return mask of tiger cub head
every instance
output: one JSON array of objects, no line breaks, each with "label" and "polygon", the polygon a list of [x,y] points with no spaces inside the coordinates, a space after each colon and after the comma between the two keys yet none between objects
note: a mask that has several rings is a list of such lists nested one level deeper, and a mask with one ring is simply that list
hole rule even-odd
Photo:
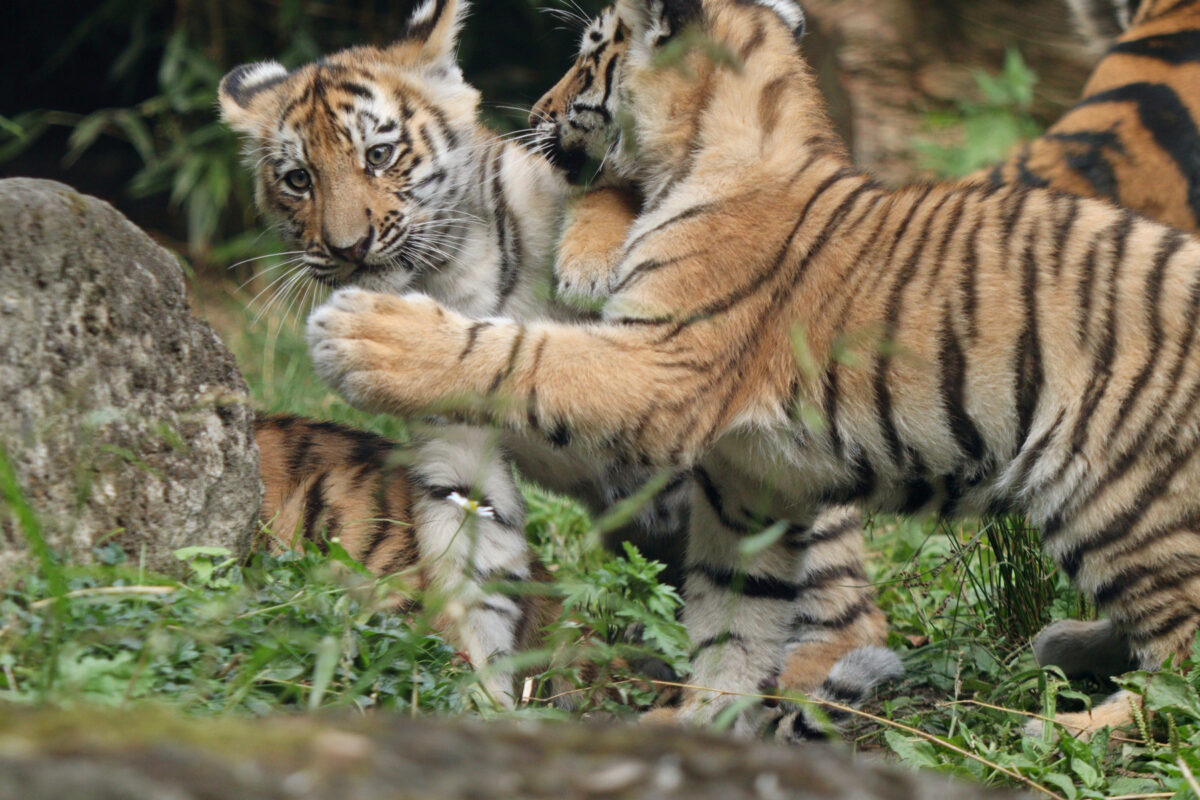
[{"label": "tiger cub head", "polygon": [[[619,177],[636,177],[635,148],[664,144],[678,156],[692,146],[679,137],[686,135],[688,110],[704,95],[703,79],[682,63],[695,52],[705,52],[700,40],[672,44],[691,26],[711,32],[711,21],[721,16],[739,15],[741,19],[725,26],[752,39],[763,29],[755,17],[769,11],[791,50],[805,30],[805,16],[797,0],[619,0],[594,19],[584,31],[575,63],[532,109],[529,125],[537,132],[540,149],[575,180],[588,157],[599,159]],[[638,96],[641,118],[631,113],[630,96]],[[709,66],[717,65],[717,60],[709,58]]]},{"label": "tiger cub head", "polygon": [[418,274],[439,269],[460,216],[452,211],[464,189],[462,176],[476,146],[479,93],[465,81],[455,61],[456,43],[468,0],[424,0],[413,13],[400,40],[385,49],[365,46],[348,49],[291,71],[271,61],[238,66],[223,78],[218,91],[223,120],[247,138],[247,153],[255,174],[257,203],[261,211],[279,223],[285,238],[299,249],[310,277],[328,286],[355,284],[381,291],[403,290]]},{"label": "tiger cub head", "polygon": [[629,29],[613,6],[602,11],[587,27],[583,34],[577,59],[568,71],[538,102],[531,111],[530,126],[537,132],[542,151],[573,180],[577,178],[588,157],[603,158],[610,154],[619,159],[623,149],[618,142],[620,130],[617,117],[622,70],[628,45]]}]

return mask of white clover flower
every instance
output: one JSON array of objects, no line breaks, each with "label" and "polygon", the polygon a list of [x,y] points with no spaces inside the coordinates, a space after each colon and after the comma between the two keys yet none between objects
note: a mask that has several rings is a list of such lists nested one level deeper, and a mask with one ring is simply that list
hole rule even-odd
[{"label": "white clover flower", "polygon": [[464,496],[458,492],[452,492],[447,496],[447,500],[457,505],[469,514],[475,515],[481,517],[491,519],[495,519],[495,510],[490,506],[482,505],[478,501]]}]

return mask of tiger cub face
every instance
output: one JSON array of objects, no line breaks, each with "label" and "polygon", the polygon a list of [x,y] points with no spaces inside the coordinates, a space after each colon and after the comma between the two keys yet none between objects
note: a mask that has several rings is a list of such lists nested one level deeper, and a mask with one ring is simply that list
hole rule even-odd
[{"label": "tiger cub face", "polygon": [[279,223],[285,237],[301,251],[310,277],[330,287],[351,283],[379,291],[401,291],[423,272],[439,269],[461,217],[452,211],[463,188],[455,178],[473,151],[479,95],[463,78],[455,62],[455,45],[466,3],[455,0],[426,0],[414,11],[403,38],[388,48],[354,47],[289,72],[276,62],[251,63],[232,70],[219,84],[221,115],[231,127],[249,137],[247,150],[255,175],[259,209]]},{"label": "tiger cub face", "polygon": [[588,157],[619,160],[624,156],[617,116],[623,66],[628,47],[629,29],[614,7],[608,7],[591,22],[583,33],[578,57],[570,69],[533,107],[529,125],[537,132],[540,149],[574,181]]},{"label": "tiger cub face", "polygon": [[[634,84],[659,86],[646,105],[656,106],[667,130],[682,127],[671,116],[689,105],[671,97],[670,82],[663,79],[670,72],[658,60],[664,45],[706,14],[716,13],[724,3],[713,0],[706,4],[695,0],[619,0],[599,14],[585,29],[576,61],[558,82],[533,107],[529,124],[538,134],[538,146],[575,181],[587,157],[598,158],[619,177],[637,179],[633,142],[626,140],[636,121],[622,118],[621,111]],[[790,30],[798,42],[806,28],[804,12],[796,0],[745,0],[771,10]]]}]

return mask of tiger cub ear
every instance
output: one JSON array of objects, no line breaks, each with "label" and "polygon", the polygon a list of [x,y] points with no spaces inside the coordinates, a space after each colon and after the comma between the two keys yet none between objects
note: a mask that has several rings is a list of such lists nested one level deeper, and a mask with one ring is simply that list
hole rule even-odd
[{"label": "tiger cub ear", "polygon": [[469,0],[423,0],[410,16],[404,35],[387,50],[391,56],[406,66],[426,67],[441,72],[458,72],[456,54],[460,29],[469,9]]},{"label": "tiger cub ear", "polygon": [[247,64],[234,68],[221,80],[218,90],[219,105],[222,117],[229,126],[242,133],[256,134],[261,127],[268,102],[275,94],[272,90],[288,78],[288,71],[279,62],[269,61]]}]

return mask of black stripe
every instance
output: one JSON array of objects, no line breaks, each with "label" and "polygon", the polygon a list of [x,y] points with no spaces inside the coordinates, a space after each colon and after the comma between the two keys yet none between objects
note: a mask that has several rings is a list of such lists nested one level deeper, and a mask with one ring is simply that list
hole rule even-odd
[{"label": "black stripe", "polygon": [[691,653],[691,658],[694,659],[703,651],[713,647],[731,643],[733,644],[744,645],[744,637],[731,631],[726,632],[705,639],[695,645]]},{"label": "black stripe", "polygon": [[1016,410],[1018,427],[1015,449],[1020,450],[1027,441],[1040,395],[1044,385],[1044,375],[1038,317],[1037,298],[1039,266],[1036,259],[1037,229],[1032,227],[1029,234],[1023,260],[1022,301],[1025,308],[1026,318],[1016,345],[1013,367],[1014,379],[1014,406]]},{"label": "black stripe", "polygon": [[820,690],[827,698],[846,705],[854,706],[862,701],[866,693],[865,688],[860,685],[853,685],[837,681],[828,677],[821,685]]},{"label": "black stripe", "polygon": [[801,581],[793,586],[797,594],[809,591],[832,584],[837,585],[845,585],[843,581],[852,580],[857,582],[855,586],[867,586],[868,577],[858,562],[852,564],[834,565],[825,567],[804,575]]},{"label": "black stripe", "polygon": [[[1090,594],[1097,607],[1108,608],[1116,600],[1123,597],[1126,605],[1132,600],[1148,598],[1152,595],[1167,593],[1200,576],[1200,554],[1184,553],[1171,556],[1169,564],[1155,563],[1141,563],[1111,575]],[[1149,585],[1136,592],[1133,590],[1149,578]]]},{"label": "black stripe", "polygon": [[1114,131],[1089,132],[1047,133],[1045,139],[1068,145],[1061,150],[1060,158],[1075,173],[1089,182],[1097,196],[1118,200],[1120,188],[1115,169],[1105,151],[1111,151],[1118,156],[1125,156],[1125,145]]},{"label": "black stripe", "polygon": [[1168,262],[1179,251],[1186,239],[1182,232],[1171,228],[1163,231],[1151,273],[1147,276],[1144,308],[1150,333],[1151,349],[1144,365],[1120,403],[1117,418],[1109,435],[1110,439],[1116,436],[1123,427],[1136,400],[1148,383],[1150,377],[1157,365],[1165,336],[1162,326],[1160,304],[1162,287]]},{"label": "black stripe", "polygon": [[374,100],[374,94],[370,88],[363,84],[351,81],[344,81],[335,83],[330,86],[331,89],[343,91],[369,100]]},{"label": "black stripe", "polygon": [[653,258],[645,260],[632,267],[622,280],[612,287],[610,294],[617,294],[625,290],[629,284],[647,274],[691,258],[704,255],[704,251],[690,251],[690,252],[665,259],[659,259]]},{"label": "black stripe", "polygon": [[512,374],[515,368],[520,349],[526,335],[526,328],[521,324],[511,346],[509,355],[504,368],[497,372],[487,392],[489,395],[495,393],[499,388],[503,381]]},{"label": "black stripe", "polygon": [[940,334],[939,370],[941,374],[941,392],[948,425],[960,450],[972,461],[977,462],[983,458],[985,447],[982,436],[965,408],[966,359],[954,328],[950,305],[947,299],[943,311],[943,323]]},{"label": "black stripe", "polygon": [[835,540],[858,530],[861,526],[861,522],[855,513],[842,519],[834,525],[826,526],[814,524],[807,534],[807,541],[810,546]]},{"label": "black stripe", "polygon": [[[316,541],[316,523],[326,504],[326,500],[324,492],[324,482],[326,475],[322,474],[311,484],[305,495],[304,502],[302,535],[305,540]],[[325,544],[322,542],[322,550]]]},{"label": "black stripe", "polygon": [[288,471],[294,477],[298,478],[304,474],[307,463],[309,453],[313,443],[313,438],[310,432],[305,432],[301,438],[291,449],[288,461]]},{"label": "black stripe", "polygon": [[975,224],[968,235],[963,256],[962,277],[960,285],[962,296],[962,309],[967,328],[967,338],[973,342],[978,336],[978,321],[977,314],[978,298],[977,275],[978,269],[977,238],[982,228],[985,217],[982,211],[978,211]]},{"label": "black stripe", "polygon": [[707,564],[695,564],[687,568],[688,573],[701,575],[716,587],[749,598],[793,602],[797,596],[797,585],[771,576],[755,575]]},{"label": "black stripe", "polygon": [[423,40],[428,39],[439,22],[446,9],[447,0],[436,0],[436,6],[434,10],[427,19],[419,23],[414,23],[410,21],[406,29],[405,38],[413,40]]},{"label": "black stripe", "polygon": [[1152,58],[1173,65],[1180,65],[1200,62],[1200,30],[1183,30],[1171,33],[1147,36],[1142,38],[1117,42],[1109,48],[1108,54],[1128,55]]},{"label": "black stripe", "polygon": [[1065,199],[1068,206],[1068,212],[1059,219],[1055,234],[1050,261],[1053,266],[1055,277],[1060,277],[1064,266],[1066,245],[1071,232],[1078,217],[1079,199],[1073,195]]},{"label": "black stripe", "polygon": [[[891,362],[890,343],[895,341],[904,290],[908,287],[921,264],[921,257],[928,242],[930,232],[941,209],[952,195],[943,193],[925,218],[908,258],[891,285],[883,322],[885,342],[876,360],[873,381],[878,421],[891,461],[898,466],[902,466],[902,446],[892,413],[892,402],[887,377]],[[919,207],[924,206],[928,194],[916,201],[899,230],[884,264],[893,264],[895,253],[901,241],[908,232],[907,227]]]},{"label": "black stripe", "polygon": [[869,598],[864,598],[845,609],[842,613],[832,617],[815,617],[803,612],[795,614],[791,621],[791,627],[796,628],[804,626],[826,628],[830,629],[843,628],[851,624],[863,615],[868,613],[876,607],[873,600]]},{"label": "black stripe", "polygon": [[1118,303],[1117,290],[1119,271],[1125,257],[1127,241],[1134,219],[1132,213],[1125,211],[1106,233],[1112,232],[1113,244],[1113,256],[1108,278],[1108,290],[1106,294],[1107,312],[1101,330],[1101,340],[1094,359],[1091,378],[1083,399],[1072,437],[1072,449],[1077,452],[1082,451],[1088,432],[1088,427],[1109,385],[1117,349],[1117,309]]},{"label": "black stripe", "polygon": [[468,329],[467,334],[467,343],[457,359],[460,361],[464,360],[473,350],[477,342],[478,335],[482,330],[492,326],[493,323],[484,321],[474,322]]},{"label": "black stripe", "polygon": [[727,516],[722,498],[718,489],[705,469],[698,468],[694,471],[697,482],[701,489],[704,496],[719,522],[728,529],[736,533],[743,534],[751,532],[749,526],[739,522]]},{"label": "black stripe", "polygon": [[1076,107],[1110,103],[1128,102],[1135,104],[1142,125],[1155,141],[1174,161],[1188,185],[1188,201],[1194,217],[1200,221],[1200,132],[1190,111],[1173,89],[1164,84],[1140,82],[1125,85],[1084,98]]},{"label": "black stripe", "polygon": [[644,241],[649,237],[664,229],[697,216],[718,210],[722,207],[723,203],[715,201],[697,204],[688,208],[674,215],[658,225],[640,234],[625,246],[622,257],[631,253]]},{"label": "black stripe", "polygon": [[797,710],[783,724],[787,726],[790,733],[790,740],[795,741],[799,740],[808,741],[824,741],[830,737],[823,729],[810,725],[803,710]]}]

